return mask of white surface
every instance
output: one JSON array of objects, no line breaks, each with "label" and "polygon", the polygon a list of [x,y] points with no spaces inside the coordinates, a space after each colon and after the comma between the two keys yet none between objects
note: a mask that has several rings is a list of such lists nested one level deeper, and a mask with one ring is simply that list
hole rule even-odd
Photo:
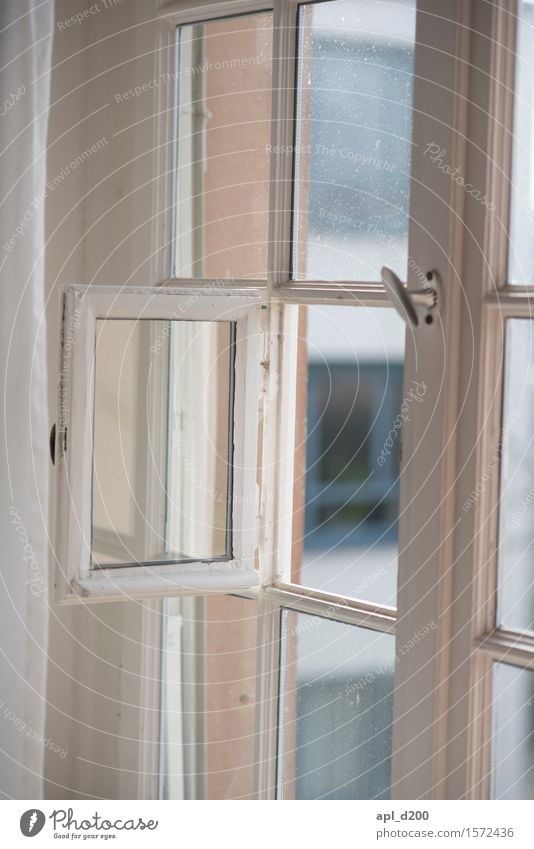
[{"label": "white surface", "polygon": [[[255,586],[259,581],[254,558],[255,550],[257,506],[255,498],[259,402],[264,375],[261,365],[264,343],[259,295],[232,295],[224,290],[193,290],[182,288],[92,286],[67,286],[64,293],[63,338],[67,341],[69,329],[76,326],[71,345],[64,343],[61,366],[61,390],[58,409],[58,449],[56,459],[57,499],[55,592],[58,603],[68,602],[122,600],[132,597],[159,597],[210,592],[230,592]],[[119,567],[94,569],[91,560],[93,432],[94,388],[93,381],[96,323],[97,319],[174,319],[177,315],[186,320],[202,321],[221,320],[235,322],[234,463],[232,515],[233,559],[159,564],[124,564]]]}]

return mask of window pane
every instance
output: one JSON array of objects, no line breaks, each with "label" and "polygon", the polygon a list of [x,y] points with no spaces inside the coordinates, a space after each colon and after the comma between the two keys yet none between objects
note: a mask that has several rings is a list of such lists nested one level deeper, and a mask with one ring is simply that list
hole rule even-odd
[{"label": "window pane", "polygon": [[282,643],[282,667],[279,754],[280,760],[278,797],[288,799],[389,799],[395,647],[394,637],[300,613],[285,611],[283,618]]},{"label": "window pane", "polygon": [[174,599],[167,602],[163,643],[162,731],[161,762],[161,797],[165,799],[245,799],[253,797],[256,671],[256,603],[245,599],[223,596],[203,598]]},{"label": "window pane", "polygon": [[495,665],[494,678],[494,706],[493,797],[498,799],[534,800],[534,672],[500,663]]},{"label": "window pane", "polygon": [[366,0],[335,0],[331,2],[303,5],[300,10],[296,150],[296,177],[293,269],[296,279],[325,279],[379,281],[381,265],[389,265],[405,280],[407,273],[407,259],[412,116],[412,93],[416,0],[371,3]]},{"label": "window pane", "polygon": [[504,390],[500,511],[498,622],[504,627],[534,631],[534,429],[534,323],[528,320],[515,319],[507,322],[505,341],[505,381]]},{"label": "window pane", "polygon": [[163,560],[176,561],[227,556],[230,546],[230,440],[234,359],[232,322],[141,320],[98,320],[95,359],[95,396],[93,477],[92,560],[95,566]]},{"label": "window pane", "polygon": [[272,14],[263,13],[180,27],[177,32],[177,159],[175,273],[176,277],[261,278],[266,277],[267,265],[270,124],[271,104]]},{"label": "window pane", "polygon": [[410,410],[423,400],[424,386],[414,382],[403,398],[404,324],[393,309],[315,306],[299,308],[299,348],[296,371],[297,402],[293,539],[290,580],[295,583],[337,594],[392,606],[396,604],[397,553],[397,522],[399,506],[399,465],[402,423],[411,417]]},{"label": "window pane", "polygon": [[518,15],[513,140],[513,153],[511,199],[511,235],[509,245],[509,282],[513,284],[534,284],[534,245],[532,237],[534,221],[534,59],[532,44],[534,33],[534,6],[531,0],[519,0],[517,10]]}]

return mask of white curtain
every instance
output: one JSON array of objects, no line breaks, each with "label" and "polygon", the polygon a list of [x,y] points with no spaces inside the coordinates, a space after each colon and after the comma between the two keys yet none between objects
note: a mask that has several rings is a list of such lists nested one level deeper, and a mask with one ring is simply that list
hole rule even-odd
[{"label": "white curtain", "polygon": [[44,726],[48,607],[48,427],[46,360],[46,329],[44,321],[44,210],[46,195],[46,145],[53,21],[53,2],[38,0],[0,0],[0,379],[3,428],[0,450],[0,798],[41,798],[44,752],[52,743],[45,739]]}]

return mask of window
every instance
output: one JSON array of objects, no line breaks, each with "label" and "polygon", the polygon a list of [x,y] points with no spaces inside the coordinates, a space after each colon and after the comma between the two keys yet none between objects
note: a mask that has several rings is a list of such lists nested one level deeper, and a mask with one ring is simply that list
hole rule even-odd
[{"label": "window", "polygon": [[254,797],[254,757],[256,701],[257,603],[251,600],[227,596],[212,596],[204,598],[169,599],[165,613],[164,625],[166,640],[163,675],[162,733],[160,771],[160,796],[166,799],[249,799]]},{"label": "window", "polygon": [[368,309],[316,305],[299,307],[299,347],[297,367],[300,400],[306,414],[296,417],[295,450],[300,453],[300,467],[295,475],[295,502],[302,496],[302,512],[295,512],[293,524],[294,550],[289,577],[293,583],[395,607],[396,599],[401,430],[403,419],[410,419],[410,406],[423,401],[413,386],[407,400],[403,402],[404,325],[395,311],[386,307]]},{"label": "window", "polygon": [[236,18],[231,17],[178,27],[176,31],[176,155],[174,276],[178,277],[265,278],[267,273],[268,214],[269,196],[269,149],[271,116],[272,64],[272,13],[265,12]]},{"label": "window", "polygon": [[[202,297],[184,290],[70,286],[64,292],[60,409],[56,460],[58,472],[58,549],[62,552],[57,579],[58,600],[121,597],[122,593],[172,595],[195,591],[254,587],[258,580],[255,564],[258,404],[264,347],[259,298],[250,295],[228,299],[219,294]],[[244,417],[251,426],[245,434]]]},{"label": "window", "polygon": [[281,666],[278,799],[384,799],[390,796],[390,765],[392,746],[394,655],[394,636],[286,610],[282,620],[282,640],[284,645]]},{"label": "window", "polygon": [[[72,287],[65,295],[62,391],[57,453],[62,553],[58,582],[60,599],[175,596],[165,603],[160,794],[166,798],[483,798],[531,794],[533,628],[530,585],[531,276],[517,195],[529,135],[531,96],[526,57],[532,3],[519,3],[515,120],[520,141],[510,144],[516,26],[505,3],[441,4],[437,0],[226,1],[217,19],[213,5],[187,8],[174,0],[163,7],[160,24],[176,92],[157,125],[166,127],[169,244],[158,245],[168,264],[158,287]],[[403,324],[381,281],[383,267],[393,270],[419,321]],[[518,248],[507,241],[509,219]],[[235,788],[220,780],[231,772]],[[522,752],[512,763],[509,747]]]},{"label": "window", "polygon": [[[334,9],[327,3],[300,4],[298,14],[298,43],[295,174],[295,217],[293,266],[295,279],[380,280],[376,259],[377,253],[404,278],[407,270],[415,5],[411,0],[389,6],[379,3],[355,8],[351,0],[337,1]],[[362,26],[355,26],[359,10],[363,9]]]}]

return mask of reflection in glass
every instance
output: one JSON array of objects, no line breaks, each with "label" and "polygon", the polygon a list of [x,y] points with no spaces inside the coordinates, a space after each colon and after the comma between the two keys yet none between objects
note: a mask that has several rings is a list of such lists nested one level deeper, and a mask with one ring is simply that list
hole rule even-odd
[{"label": "reflection in glass", "polygon": [[280,765],[278,797],[286,799],[389,799],[392,728],[395,640],[392,636],[300,613],[284,611],[282,632],[282,664],[279,753]]},{"label": "reflection in glass", "polygon": [[505,371],[502,440],[500,507],[498,621],[504,627],[534,631],[534,491],[534,442],[533,433],[534,411],[534,321],[515,319],[506,322],[505,351]]},{"label": "reflection in glass", "polygon": [[412,118],[413,59],[415,35],[415,0],[373,3],[362,0],[333,0],[333,2],[307,4],[300,7],[297,106],[295,218],[293,268],[295,278],[380,281],[379,270],[382,265],[389,265],[402,279],[406,279]]},{"label": "reflection in glass", "polygon": [[96,565],[225,557],[229,552],[231,411],[233,378],[233,323],[225,322],[144,320],[98,320],[95,353],[95,386],[92,518],[92,562]]},{"label": "reflection in glass", "polygon": [[422,385],[413,383],[403,399],[404,324],[392,308],[300,307],[297,377],[297,404],[293,541],[291,580],[304,586],[391,606],[396,605],[397,549],[397,531],[401,429],[423,397]]},{"label": "reflection in glass", "polygon": [[499,799],[534,800],[534,672],[502,663],[497,663],[494,670],[494,734],[493,757],[493,797]]},{"label": "reflection in glass", "polygon": [[175,277],[265,278],[267,271],[269,160],[272,76],[272,13],[265,12],[180,27],[177,31],[177,149]]},{"label": "reflection in glass", "polygon": [[534,6],[530,0],[519,0],[517,7],[517,34],[513,136],[513,152],[511,194],[511,223],[509,249],[509,283],[514,284],[534,284],[534,242],[532,235],[534,223],[534,58],[532,47],[534,28]]},{"label": "reflection in glass", "polygon": [[161,787],[160,797],[164,799],[253,799],[256,684],[256,650],[257,614],[256,603],[246,599],[223,596],[218,597],[172,599],[165,603],[166,613],[164,621],[162,662],[163,678],[162,696]]}]

